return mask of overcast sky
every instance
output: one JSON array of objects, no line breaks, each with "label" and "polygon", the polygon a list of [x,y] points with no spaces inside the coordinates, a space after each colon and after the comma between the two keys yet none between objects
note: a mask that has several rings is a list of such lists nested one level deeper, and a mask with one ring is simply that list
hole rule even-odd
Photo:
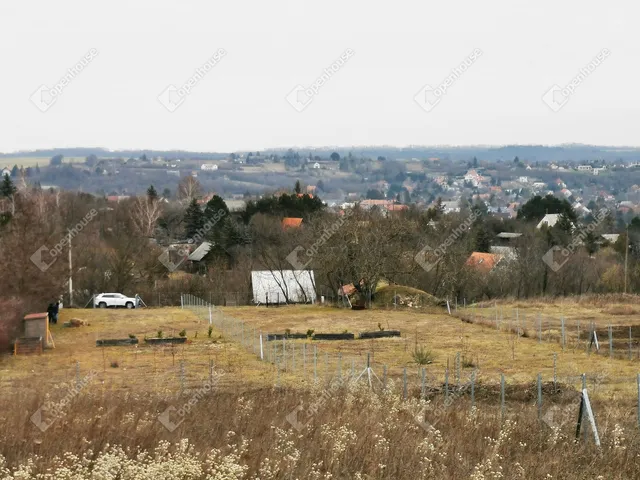
[{"label": "overcast sky", "polygon": [[[258,150],[269,147],[379,145],[556,144],[574,142],[611,145],[639,145],[640,96],[637,92],[640,52],[637,29],[638,3],[630,1],[487,0],[426,2],[397,0],[251,1],[170,1],[156,0],[66,1],[0,2],[0,56],[1,60],[0,151],[82,146],[210,151]],[[181,87],[220,50],[225,54],[202,77],[193,81],[189,95],[180,90],[167,93],[168,86]],[[542,98],[552,86],[566,87],[582,70],[586,72],[568,97],[557,91],[549,105]],[[436,88],[466,59],[465,71],[452,79],[438,102],[424,87]],[[84,56],[94,57],[54,96],[50,91]],[[332,64],[335,71],[315,92],[307,90]],[[587,67],[605,48],[607,53],[597,66]]]}]

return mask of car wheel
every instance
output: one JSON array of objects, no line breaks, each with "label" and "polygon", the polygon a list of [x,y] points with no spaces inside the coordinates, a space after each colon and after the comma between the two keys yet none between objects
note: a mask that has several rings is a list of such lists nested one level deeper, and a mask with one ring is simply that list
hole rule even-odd
[{"label": "car wheel", "polygon": [[126,304],[126,308],[130,309],[134,307],[133,303],[131,302],[127,302]]},{"label": "car wheel", "polygon": [[104,302],[100,302],[99,304],[99,308],[106,308],[107,306],[108,305]]}]

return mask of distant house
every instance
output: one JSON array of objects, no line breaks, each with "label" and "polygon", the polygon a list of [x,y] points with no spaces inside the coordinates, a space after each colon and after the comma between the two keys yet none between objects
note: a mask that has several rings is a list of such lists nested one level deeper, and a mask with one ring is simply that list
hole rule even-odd
[{"label": "distant house", "polygon": [[399,204],[391,204],[393,205],[389,205],[385,206],[386,211],[391,212],[395,212],[404,211],[408,210],[409,207],[407,205]]},{"label": "distant house", "polygon": [[286,229],[287,228],[299,228],[301,225],[303,220],[302,218],[290,217],[286,217],[282,219],[282,227]]},{"label": "distant house", "polygon": [[11,171],[10,169],[5,167],[5,168],[2,169],[1,173],[1,177],[4,178],[5,176],[9,176],[11,175]]},{"label": "distant house", "polygon": [[225,202],[230,212],[236,212],[244,210],[246,207],[246,203],[244,200],[226,199],[225,198]]},{"label": "distant house", "polygon": [[621,234],[601,234],[602,238],[606,240],[608,242],[612,244],[616,243],[620,235]]},{"label": "distant house", "polygon": [[218,170],[218,166],[217,164],[213,164],[209,163],[207,164],[202,164],[200,168],[204,171],[213,171]]},{"label": "distant house", "polygon": [[528,183],[529,180],[527,176],[520,176],[518,179],[519,182],[522,183]]},{"label": "distant house", "polygon": [[566,188],[563,188],[561,191],[562,194],[567,198],[571,197],[573,195],[571,191]]},{"label": "distant house", "polygon": [[593,167],[590,165],[581,165],[576,169],[579,171],[589,171],[589,172],[593,170]]},{"label": "distant house", "polygon": [[121,196],[115,195],[117,196],[107,196],[107,201],[119,203],[119,202],[127,199],[131,197],[130,196],[126,196],[120,195]]},{"label": "distant house", "polygon": [[180,171],[178,170],[168,170],[165,172],[169,175],[171,175],[175,176],[180,177]]},{"label": "distant house", "polygon": [[204,242],[196,248],[187,258],[191,261],[199,262],[203,260],[203,259],[212,248],[213,244],[209,242]]},{"label": "distant house", "polygon": [[393,200],[379,199],[367,199],[360,202],[360,207],[364,209],[369,209],[375,206],[381,208],[385,208],[394,204]]},{"label": "distant house", "polygon": [[460,209],[459,200],[454,200],[456,201],[443,201],[442,204],[443,209],[444,213],[451,213],[460,212]]},{"label": "distant house", "polygon": [[540,229],[544,226],[546,226],[550,228],[554,226],[558,221],[559,220],[560,214],[546,214],[538,224],[536,228]]},{"label": "distant house", "polygon": [[472,252],[465,264],[469,267],[479,272],[484,273],[488,273],[494,269],[503,258],[501,255],[492,253],[476,252]]},{"label": "distant house", "polygon": [[490,246],[490,253],[498,255],[505,261],[511,261],[517,259],[517,253],[515,248],[510,246]]},{"label": "distant house", "polygon": [[313,164],[313,168],[316,169],[320,169],[321,167],[320,163],[316,162]]},{"label": "distant house", "polygon": [[465,174],[464,179],[465,182],[469,182],[475,187],[480,186],[478,185],[484,181],[484,177],[479,174],[475,169],[471,169]]},{"label": "distant house", "polygon": [[522,236],[522,233],[512,232],[502,232],[497,235],[498,238],[508,240],[513,240]]}]

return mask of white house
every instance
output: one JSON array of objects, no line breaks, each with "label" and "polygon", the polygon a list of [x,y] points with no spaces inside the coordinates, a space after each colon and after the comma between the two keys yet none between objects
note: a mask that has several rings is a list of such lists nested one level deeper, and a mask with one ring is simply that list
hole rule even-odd
[{"label": "white house", "polygon": [[214,171],[218,169],[218,165],[214,164],[202,164],[201,166],[201,170],[206,171]]},{"label": "white house", "polygon": [[313,164],[313,168],[316,169],[320,169],[321,166],[320,165],[318,162],[316,162]]},{"label": "white house", "polygon": [[560,214],[546,214],[540,222],[538,223],[537,228],[539,229],[546,225],[546,226],[550,228],[554,226],[558,221],[560,216]]},{"label": "white house", "polygon": [[589,165],[581,165],[577,167],[578,171],[592,171],[593,169],[593,167]]}]

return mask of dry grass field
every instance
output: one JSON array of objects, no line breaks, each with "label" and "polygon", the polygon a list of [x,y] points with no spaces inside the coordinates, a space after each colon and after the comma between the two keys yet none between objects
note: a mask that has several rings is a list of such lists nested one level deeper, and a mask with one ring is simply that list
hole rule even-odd
[{"label": "dry grass field", "polygon": [[[131,310],[63,309],[59,323],[51,328],[57,347],[37,356],[5,356],[0,359],[0,478],[6,480],[29,479],[131,479],[146,478],[287,479],[291,478],[438,479],[552,478],[557,479],[634,479],[640,463],[635,391],[638,360],[612,359],[602,353],[587,355],[583,349],[564,348],[555,340],[540,342],[479,321],[471,324],[440,308],[357,311],[317,306],[229,307],[213,310],[214,327],[209,334],[208,309],[154,308]],[[283,361],[281,340],[262,343],[266,356],[277,347],[277,361],[259,361],[259,333],[331,333],[373,331],[400,329],[402,337],[345,341],[285,340],[286,356]],[[573,442],[579,395],[576,390],[585,371],[603,445],[597,449],[591,441]],[[369,390],[366,382],[344,382],[336,374],[362,371],[369,352],[374,370],[380,377],[387,366],[386,389]],[[412,355],[416,344],[431,352],[431,363],[425,365],[428,390],[421,400],[420,369]],[[475,371],[477,376],[474,404],[467,388],[456,389],[455,356],[460,352],[462,384]],[[188,343],[172,346],[145,345],[144,338],[177,336],[184,329]],[[96,340],[128,337],[132,334],[140,340],[139,346],[96,347]],[[543,422],[538,417],[534,378],[542,372],[544,397]],[[608,322],[599,305],[575,305],[576,315],[587,314]],[[504,414],[500,407],[499,375],[504,374],[507,383]],[[33,415],[41,409],[46,413],[46,428],[37,427]],[[90,322],[75,329],[61,326],[73,317]],[[450,392],[446,403],[442,385],[448,364]],[[552,386],[554,352],[557,356],[557,391]],[[406,367],[409,380],[406,400],[403,390],[403,372]],[[570,305],[563,305],[562,314],[569,319]],[[171,426],[163,422],[171,411]],[[518,309],[533,308],[519,302]],[[550,306],[547,314],[559,313]]]}]

